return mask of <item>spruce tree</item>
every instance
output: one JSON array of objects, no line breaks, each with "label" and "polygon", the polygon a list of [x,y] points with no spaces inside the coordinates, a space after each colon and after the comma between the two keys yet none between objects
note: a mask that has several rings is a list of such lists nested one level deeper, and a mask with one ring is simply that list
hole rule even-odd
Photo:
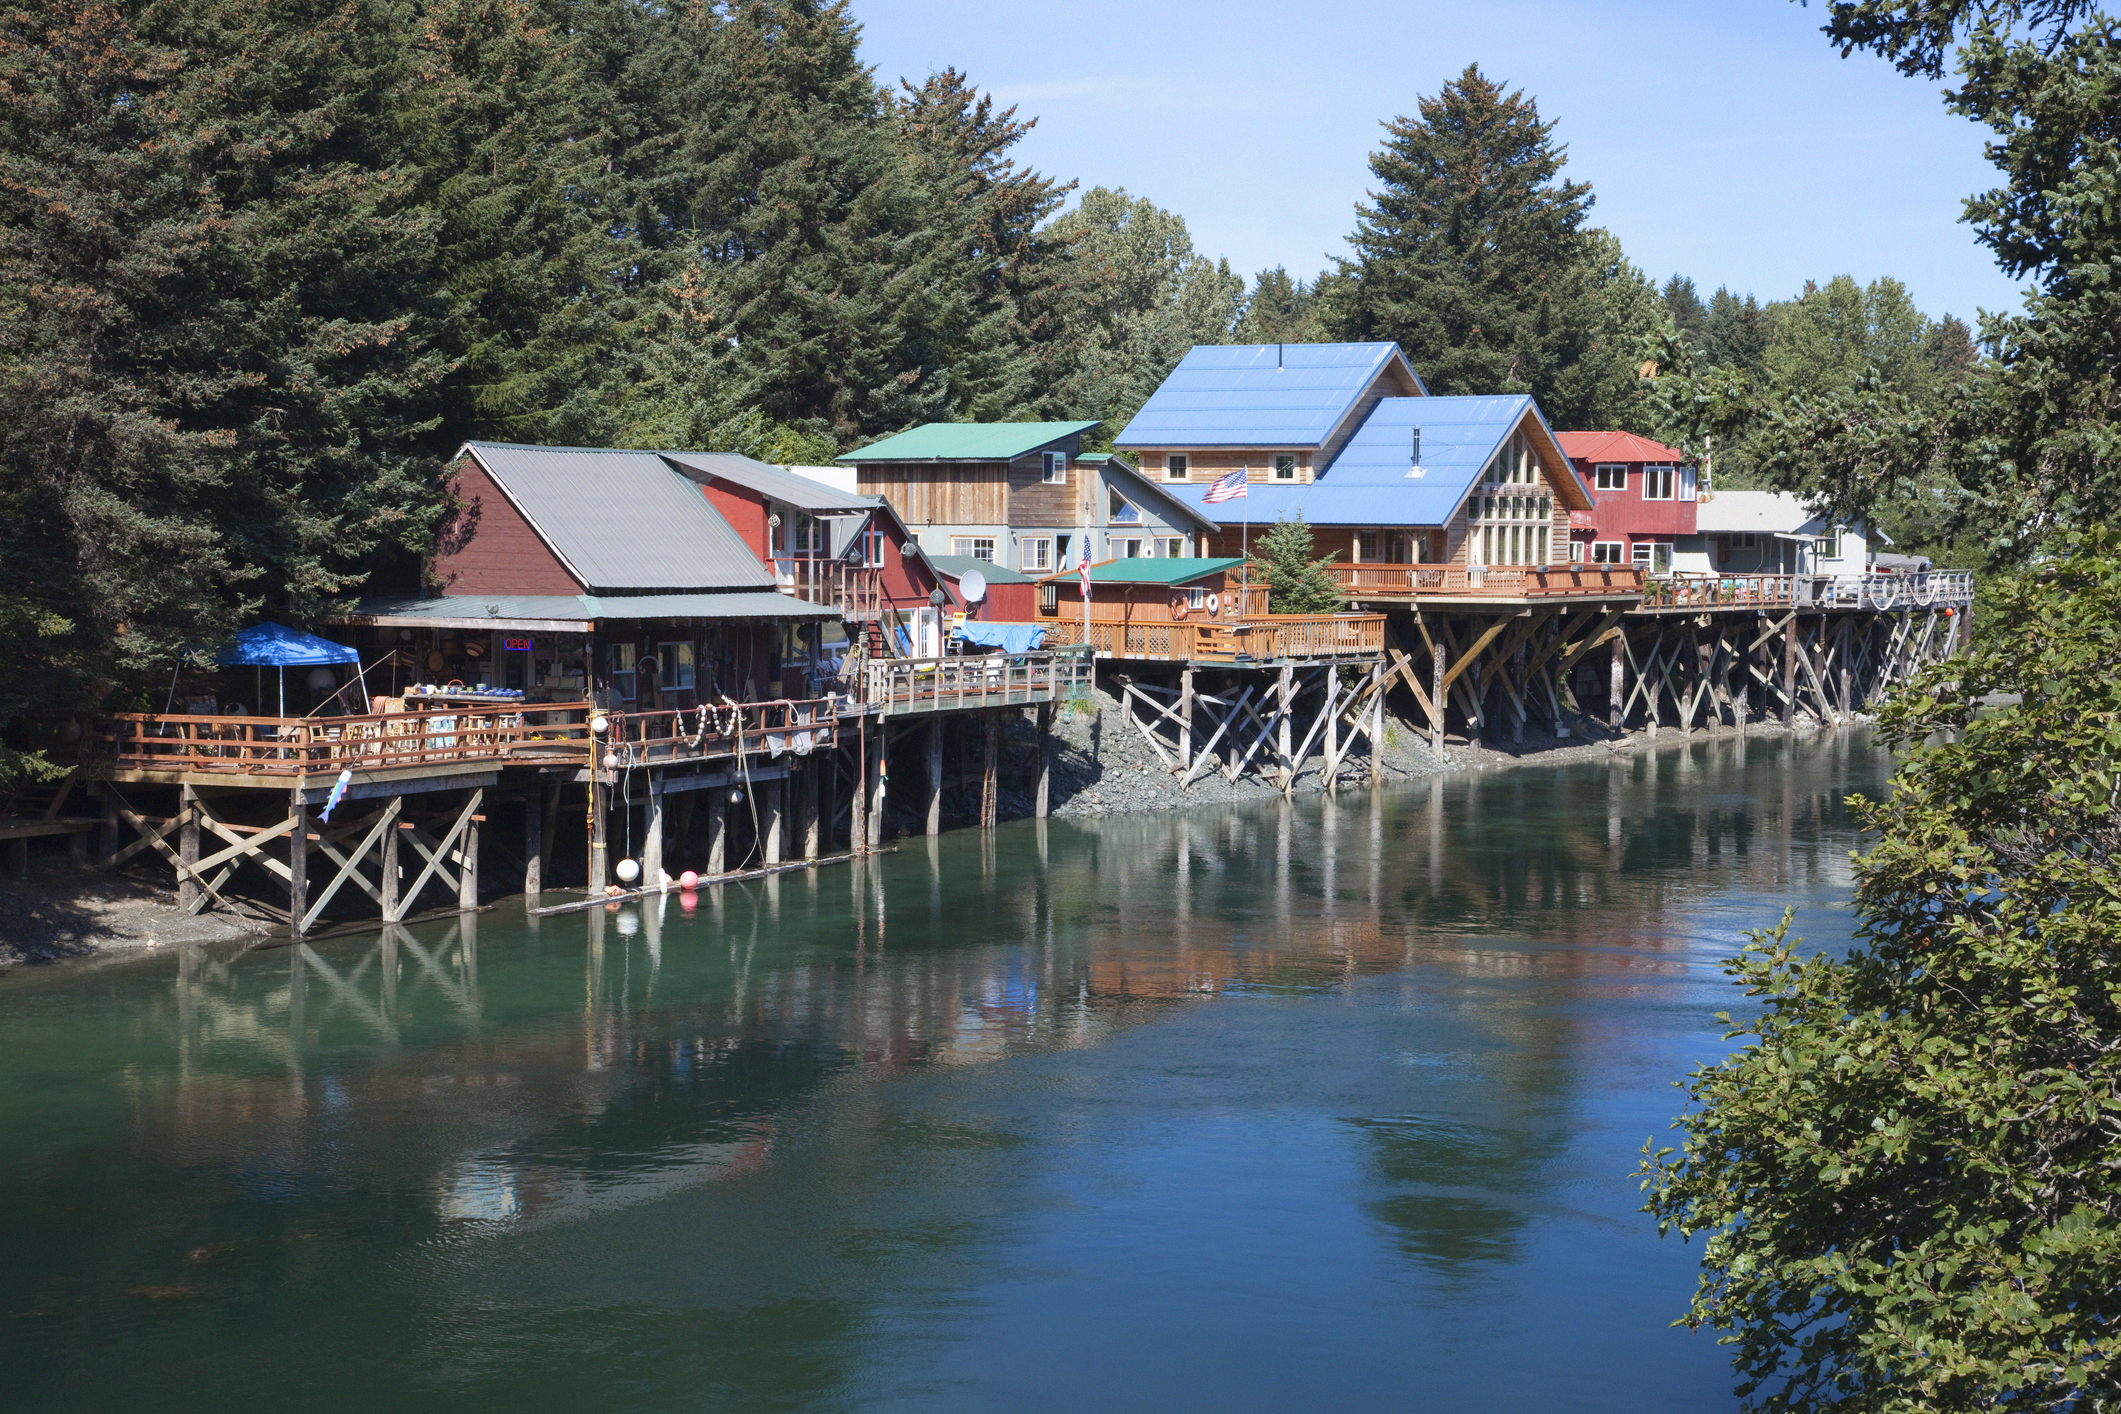
[{"label": "spruce tree", "polygon": [[1299,512],[1295,519],[1277,519],[1277,523],[1254,542],[1249,570],[1269,586],[1269,612],[1276,614],[1328,614],[1340,609],[1344,597],[1337,581],[1325,568],[1337,558],[1337,552],[1316,558],[1312,531]]},{"label": "spruce tree", "polygon": [[[1489,80],[1475,65],[1418,105],[1418,115],[1386,122],[1387,141],[1369,160],[1377,183],[1369,204],[1358,206],[1353,259],[1342,261],[1324,311],[1324,325],[1338,339],[1397,341],[1433,392],[1441,394],[1532,392],[1546,405],[1567,366],[1591,353],[1593,314],[1583,224],[1592,200],[1590,185],[1561,179],[1566,156],[1531,98]],[[1547,407],[1559,425],[1575,425],[1573,412]]]},{"label": "spruce tree", "polygon": [[1283,266],[1259,272],[1231,339],[1238,343],[1279,343],[1310,342],[1319,339],[1317,284],[1291,278]]}]

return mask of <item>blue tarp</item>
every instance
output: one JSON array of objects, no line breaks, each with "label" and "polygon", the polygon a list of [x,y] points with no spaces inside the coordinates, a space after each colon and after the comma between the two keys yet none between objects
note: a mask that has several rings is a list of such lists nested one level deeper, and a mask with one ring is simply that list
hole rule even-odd
[{"label": "blue tarp", "polygon": [[217,654],[216,661],[225,666],[305,667],[358,662],[358,654],[352,648],[275,623],[265,623],[237,631],[234,646]]},{"label": "blue tarp", "polygon": [[969,645],[997,648],[1008,653],[1023,653],[1038,648],[1046,629],[1043,625],[1019,623],[991,623],[967,621],[956,630],[962,642]]}]

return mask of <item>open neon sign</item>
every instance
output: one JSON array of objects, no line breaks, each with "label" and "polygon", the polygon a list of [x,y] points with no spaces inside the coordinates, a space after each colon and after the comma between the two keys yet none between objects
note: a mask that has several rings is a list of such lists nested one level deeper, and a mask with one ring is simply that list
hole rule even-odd
[{"label": "open neon sign", "polygon": [[513,652],[530,652],[533,648],[533,639],[526,637],[521,638],[503,638],[502,647],[504,651]]}]

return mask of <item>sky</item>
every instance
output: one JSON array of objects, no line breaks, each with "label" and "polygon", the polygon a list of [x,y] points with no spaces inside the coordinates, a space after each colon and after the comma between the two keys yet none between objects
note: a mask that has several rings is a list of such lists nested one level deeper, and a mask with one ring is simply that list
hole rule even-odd
[{"label": "sky", "polygon": [[1384,120],[1407,112],[1474,61],[1490,77],[1531,94],[1568,151],[1567,177],[1593,184],[1592,223],[1613,230],[1635,263],[1660,282],[1675,271],[1692,277],[1704,297],[1720,285],[1767,299],[1796,295],[1807,279],[1897,277],[1931,317],[2017,309],[2023,282],[2006,278],[1960,217],[1966,196],[1998,184],[1978,126],[1945,112],[1939,85],[1905,77],[1867,54],[1842,59],[1818,31],[1823,10],[1782,0],[1484,0],[1455,4],[1313,0],[1307,5],[1085,0],[1062,6],[942,0],[853,0],[866,59],[887,84],[952,66],[1039,124],[1017,150],[1024,163],[1082,186],[1122,187],[1184,217],[1197,249],[1248,274],[1278,265],[1307,278],[1344,252]]}]

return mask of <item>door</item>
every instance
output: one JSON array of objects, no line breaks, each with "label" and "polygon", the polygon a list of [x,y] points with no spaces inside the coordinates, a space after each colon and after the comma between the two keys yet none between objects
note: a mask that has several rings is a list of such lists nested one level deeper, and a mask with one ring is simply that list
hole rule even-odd
[{"label": "door", "polygon": [[941,656],[939,625],[939,611],[930,605],[914,610],[914,657],[932,658]]}]

